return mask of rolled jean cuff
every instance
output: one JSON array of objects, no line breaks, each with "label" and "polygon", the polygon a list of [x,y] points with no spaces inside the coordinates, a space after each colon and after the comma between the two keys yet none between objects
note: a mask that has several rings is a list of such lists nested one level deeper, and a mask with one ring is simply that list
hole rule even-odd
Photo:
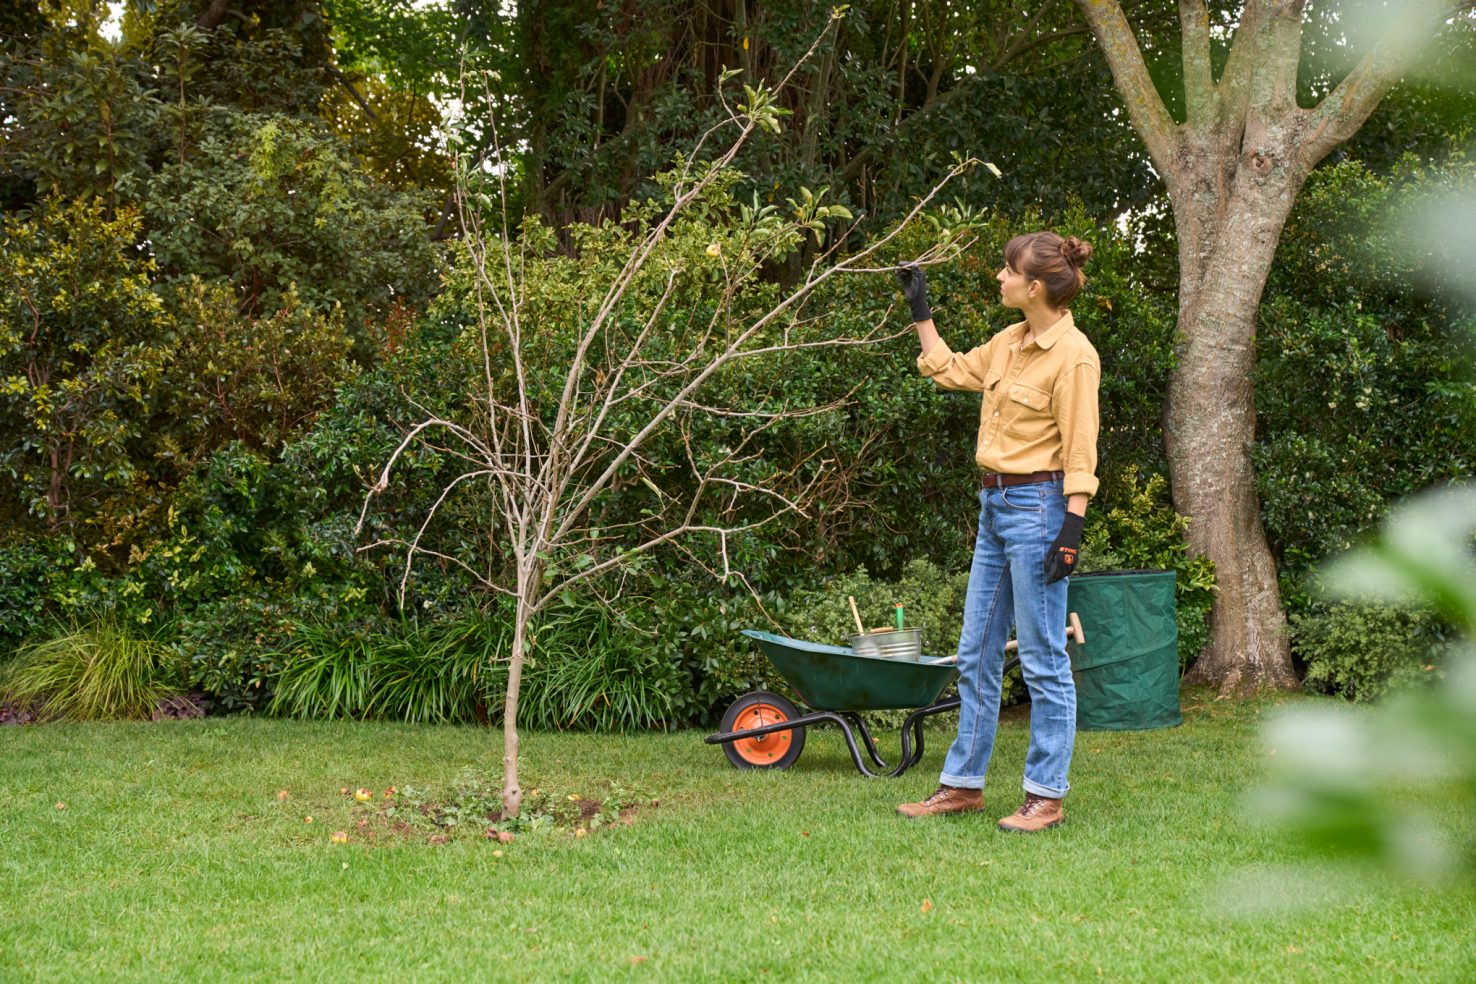
[{"label": "rolled jean cuff", "polygon": [[956,788],[975,790],[983,790],[985,781],[983,777],[965,777],[953,776],[945,773],[939,776],[941,784]]},{"label": "rolled jean cuff", "polygon": [[1036,783],[1026,777],[1023,781],[1023,789],[1027,793],[1042,797],[1053,799],[1063,799],[1069,788],[1056,789]]}]

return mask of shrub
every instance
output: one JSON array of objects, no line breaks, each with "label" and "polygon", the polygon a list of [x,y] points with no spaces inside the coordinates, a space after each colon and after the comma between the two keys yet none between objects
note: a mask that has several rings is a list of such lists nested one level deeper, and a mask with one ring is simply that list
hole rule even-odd
[{"label": "shrub", "polygon": [[[531,728],[621,731],[664,726],[672,721],[674,708],[690,685],[677,664],[646,647],[643,640],[606,608],[584,606],[553,611],[538,625],[536,644],[526,668],[518,713],[520,723]],[[500,717],[501,703],[494,706]]]},{"label": "shrub", "polygon": [[792,637],[829,644],[846,645],[857,629],[847,598],[854,597],[866,629],[892,625],[894,605],[902,604],[907,627],[922,627],[924,651],[930,655],[948,655],[954,652],[961,630],[969,572],[947,575],[928,560],[914,559],[905,566],[899,581],[874,581],[863,567],[829,581],[822,586],[800,593],[783,625]]},{"label": "shrub", "polygon": [[486,720],[488,695],[505,682],[504,658],[510,642],[506,620],[477,613],[453,620],[438,621],[381,637],[371,659],[371,689],[364,716],[418,723],[463,723],[473,720]]},{"label": "shrub", "polygon": [[1476,317],[1451,294],[1421,289],[1423,257],[1387,232],[1387,216],[1403,214],[1443,178],[1455,186],[1471,187],[1476,179],[1472,160],[1456,159],[1440,174],[1428,174],[1406,164],[1389,177],[1376,176],[1354,161],[1315,170],[1289,219],[1258,317],[1256,386],[1257,438],[1252,451],[1266,532],[1282,575],[1283,596],[1292,611],[1306,608],[1306,572],[1325,557],[1348,549],[1399,497],[1476,472],[1476,378],[1472,374],[1471,333]]},{"label": "shrub", "polygon": [[154,639],[131,634],[113,616],[101,616],[88,623],[65,628],[52,637],[21,647],[0,678],[0,690],[13,704],[34,707],[41,719],[94,720],[149,719],[159,708],[160,702],[178,694],[181,672],[170,648]]},{"label": "shrub", "polygon": [[1290,642],[1293,654],[1306,664],[1304,683],[1306,687],[1357,701],[1372,701],[1392,692],[1425,683],[1440,676],[1444,656],[1454,645],[1454,635],[1432,610],[1394,607],[1389,605],[1318,602],[1290,617]]},{"label": "shrub", "polygon": [[[282,663],[269,711],[302,718],[383,719],[431,723],[497,722],[501,716],[511,638],[509,618],[501,605],[488,611],[418,625],[368,622],[350,625],[305,622],[294,627],[291,647],[275,656]],[[598,606],[583,604],[557,609],[537,625],[524,675],[519,721],[528,728],[614,731],[667,725],[689,683],[676,664],[657,655],[610,611]]]}]

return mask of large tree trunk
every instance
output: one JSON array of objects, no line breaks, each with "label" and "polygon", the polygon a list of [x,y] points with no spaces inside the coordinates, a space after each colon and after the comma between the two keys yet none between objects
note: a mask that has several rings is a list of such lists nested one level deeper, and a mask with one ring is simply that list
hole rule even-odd
[{"label": "large tree trunk", "polygon": [[1188,533],[1189,548],[1214,561],[1218,593],[1211,615],[1210,643],[1191,668],[1189,681],[1219,685],[1223,694],[1265,687],[1291,688],[1298,684],[1291,665],[1275,564],[1261,522],[1251,452],[1256,426],[1254,385],[1256,319],[1260,297],[1290,205],[1304,177],[1292,166],[1265,167],[1265,174],[1248,162],[1226,185],[1222,171],[1189,183],[1189,193],[1176,196],[1181,259],[1179,342],[1165,410],[1165,435],[1176,511],[1192,517]]},{"label": "large tree trunk", "polygon": [[1165,437],[1176,511],[1191,517],[1187,540],[1192,551],[1208,556],[1216,566],[1217,597],[1210,616],[1210,642],[1190,669],[1189,682],[1217,684],[1223,693],[1246,692],[1263,687],[1295,688],[1276,568],[1261,520],[1251,453],[1256,429],[1254,378],[1258,306],[1286,219],[1311,167],[1295,152],[1300,128],[1293,124],[1241,134],[1233,130],[1213,132],[1203,146],[1183,148],[1169,183],[1179,241],[1180,301],[1176,355],[1165,412]]}]

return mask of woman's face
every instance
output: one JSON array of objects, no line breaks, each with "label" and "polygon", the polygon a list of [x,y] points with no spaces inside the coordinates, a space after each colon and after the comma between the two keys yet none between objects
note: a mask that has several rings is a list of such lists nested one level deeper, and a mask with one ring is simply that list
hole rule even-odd
[{"label": "woman's face", "polygon": [[1034,281],[1029,280],[1021,273],[1014,270],[1006,263],[995,277],[999,281],[1001,302],[1006,306],[1019,309],[1028,305],[1031,301],[1030,286]]}]

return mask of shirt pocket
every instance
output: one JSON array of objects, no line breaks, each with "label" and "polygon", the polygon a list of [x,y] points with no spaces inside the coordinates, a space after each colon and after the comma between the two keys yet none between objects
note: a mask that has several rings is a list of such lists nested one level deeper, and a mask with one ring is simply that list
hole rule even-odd
[{"label": "shirt pocket", "polygon": [[1006,435],[1024,440],[1034,440],[1040,438],[1047,429],[1055,426],[1051,408],[1051,394],[1047,391],[1024,384],[1017,383],[1010,386],[1003,402],[1003,430]]}]

